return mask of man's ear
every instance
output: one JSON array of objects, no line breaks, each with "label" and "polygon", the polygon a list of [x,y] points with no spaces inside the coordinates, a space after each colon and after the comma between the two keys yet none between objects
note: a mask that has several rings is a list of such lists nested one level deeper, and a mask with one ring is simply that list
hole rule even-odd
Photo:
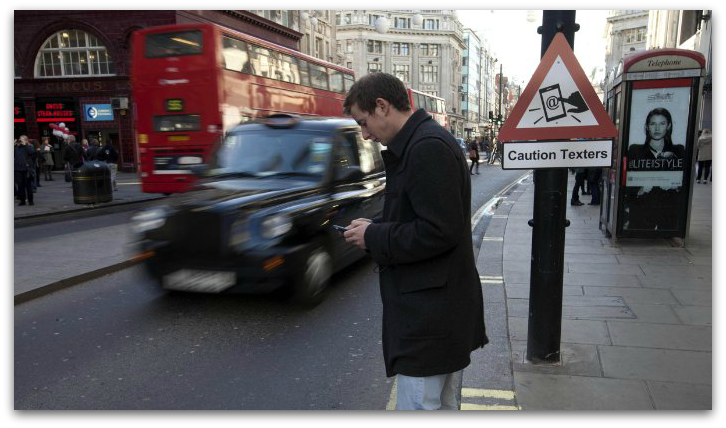
[{"label": "man's ear", "polygon": [[376,101],[376,106],[379,107],[384,115],[387,115],[389,111],[390,107],[390,103],[386,100],[382,98],[377,98]]}]

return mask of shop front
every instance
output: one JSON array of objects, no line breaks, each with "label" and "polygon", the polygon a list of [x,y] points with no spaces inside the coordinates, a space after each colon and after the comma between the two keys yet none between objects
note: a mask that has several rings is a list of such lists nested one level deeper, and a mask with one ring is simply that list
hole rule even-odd
[{"label": "shop front", "polygon": [[53,148],[54,168],[59,170],[64,168],[63,157],[65,146],[64,139],[52,132],[59,127],[67,129],[67,133],[74,136],[77,141],[96,139],[103,144],[111,141],[119,153],[119,169],[126,171],[135,171],[135,144],[132,118],[129,110],[130,86],[127,78],[114,78],[110,79],[91,79],[40,81],[29,82],[25,81],[16,82],[16,96],[22,96],[15,99],[15,135],[26,134],[29,138],[40,140],[44,137],[48,137]]}]

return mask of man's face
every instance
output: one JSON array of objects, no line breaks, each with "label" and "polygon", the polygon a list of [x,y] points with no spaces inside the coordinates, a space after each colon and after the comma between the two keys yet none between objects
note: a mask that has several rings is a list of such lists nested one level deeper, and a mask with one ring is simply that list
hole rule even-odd
[{"label": "man's face", "polygon": [[[384,110],[386,107],[390,109],[390,105],[381,107],[377,105],[373,113],[366,112],[360,109],[356,103],[351,106],[351,116],[361,127],[362,135],[364,139],[369,139],[382,144],[386,146],[395,135],[395,133],[391,134],[389,130],[390,125],[387,120]],[[385,100],[381,102],[387,103]]]}]

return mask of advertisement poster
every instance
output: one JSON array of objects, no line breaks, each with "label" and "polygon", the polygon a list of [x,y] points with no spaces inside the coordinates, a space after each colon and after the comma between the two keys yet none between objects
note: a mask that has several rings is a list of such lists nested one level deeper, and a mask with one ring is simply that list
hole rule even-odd
[{"label": "advertisement poster", "polygon": [[624,154],[626,158],[625,194],[625,219],[623,225],[623,230],[678,230],[680,225],[679,217],[685,193],[683,189],[686,161],[686,148],[691,90],[690,86],[677,87],[633,89],[632,93],[631,110],[629,125],[629,141]]}]

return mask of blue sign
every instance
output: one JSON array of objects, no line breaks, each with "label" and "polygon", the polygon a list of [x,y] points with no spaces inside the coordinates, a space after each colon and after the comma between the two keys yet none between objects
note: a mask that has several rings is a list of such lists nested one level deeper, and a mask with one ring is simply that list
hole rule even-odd
[{"label": "blue sign", "polygon": [[111,104],[88,104],[84,106],[84,113],[86,121],[114,121],[114,115],[113,110]]}]

